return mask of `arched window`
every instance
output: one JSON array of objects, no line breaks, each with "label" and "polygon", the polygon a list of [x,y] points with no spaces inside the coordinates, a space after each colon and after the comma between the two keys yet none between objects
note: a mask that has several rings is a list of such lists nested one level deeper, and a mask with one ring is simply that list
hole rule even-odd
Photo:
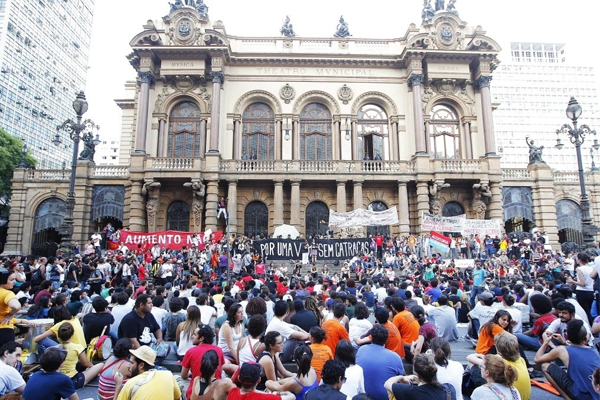
[{"label": "arched window", "polygon": [[255,238],[257,237],[264,238],[268,237],[268,226],[269,216],[267,207],[262,201],[252,201],[246,206],[244,216],[244,235],[251,238]]},{"label": "arched window", "polygon": [[[390,230],[388,225],[381,226],[377,226],[367,226],[367,236],[376,236],[378,233],[385,237],[389,236]],[[385,203],[379,201],[375,201],[368,205],[368,210],[378,212],[382,211],[386,211],[388,208]]]},{"label": "arched window", "polygon": [[580,206],[572,200],[566,199],[561,199],[556,204],[557,223],[559,234],[559,241],[561,244],[571,242],[575,243],[579,245],[583,244],[582,225],[582,214]]},{"label": "arched window", "polygon": [[450,201],[445,204],[443,208],[442,215],[445,217],[452,217],[461,215],[465,214],[464,209],[460,203],[452,201]]},{"label": "arched window", "polygon": [[242,125],[242,154],[249,158],[264,159],[274,159],[274,142],[275,124],[274,113],[271,107],[264,103],[254,103],[247,107],[243,114]]},{"label": "arched window", "polygon": [[187,232],[189,230],[190,212],[190,207],[186,202],[182,201],[175,201],[168,206],[167,213],[167,230],[183,231]]},{"label": "arched window", "polygon": [[307,206],[305,213],[305,223],[306,237],[312,236],[313,238],[317,235],[326,235],[329,224],[329,210],[326,204],[320,201],[314,201]]},{"label": "arched window", "polygon": [[173,108],[169,117],[169,128],[167,152],[167,157],[199,157],[201,153],[201,140],[203,140],[200,134],[201,112],[198,106],[194,103],[188,101],[180,103]]},{"label": "arched window", "polygon": [[376,158],[380,159],[384,159],[384,140],[388,135],[388,119],[384,110],[376,104],[368,104],[361,107],[357,116],[358,154],[359,158],[372,160]]},{"label": "arched window", "polygon": [[36,209],[34,221],[34,227],[31,254],[38,256],[43,256],[47,257],[55,255],[61,238],[58,229],[62,224],[66,214],[66,204],[62,199],[54,198],[50,198],[42,202]]},{"label": "arched window", "polygon": [[300,159],[309,160],[332,160],[332,120],[330,111],[324,105],[317,103],[311,103],[304,107],[300,115]]},{"label": "arched window", "polygon": [[444,104],[439,104],[434,106],[431,112],[429,126],[430,150],[436,159],[460,159],[460,142],[459,121],[458,116],[454,109]]}]

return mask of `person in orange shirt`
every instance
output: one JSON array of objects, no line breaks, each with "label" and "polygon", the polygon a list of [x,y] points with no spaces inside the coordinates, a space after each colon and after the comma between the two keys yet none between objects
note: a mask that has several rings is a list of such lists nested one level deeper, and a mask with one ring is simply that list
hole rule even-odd
[{"label": "person in orange shirt", "polygon": [[[495,347],[494,337],[499,334],[505,331],[511,333],[513,327],[511,314],[505,310],[498,310],[492,319],[482,326],[480,330],[475,353],[484,355],[489,353],[491,349]],[[496,353],[496,350],[491,353]]]},{"label": "person in orange shirt", "polygon": [[419,336],[420,326],[418,321],[410,311],[405,309],[405,304],[402,298],[398,297],[393,297],[391,303],[391,307],[396,314],[393,319],[393,323],[397,328],[400,333],[405,350],[405,352],[410,352],[411,343],[417,340]]},{"label": "person in orange shirt", "polygon": [[333,353],[329,347],[322,343],[326,336],[326,332],[322,328],[315,326],[310,329],[309,334],[309,339],[311,343],[309,347],[311,348],[313,355],[311,362],[311,367],[317,372],[317,382],[321,382],[321,376],[322,370],[326,361],[333,359]]},{"label": "person in orange shirt", "polygon": [[349,340],[349,335],[346,329],[341,322],[344,317],[345,317],[346,307],[342,302],[336,302],[333,307],[333,318],[324,322],[321,327],[326,333],[323,343],[329,347],[334,355],[337,344],[341,339]]},{"label": "person in orange shirt", "polygon": [[[392,322],[388,320],[389,313],[384,307],[378,307],[375,311],[375,318],[377,323],[385,327],[388,331],[388,337],[384,347],[398,354],[401,358],[405,358],[405,351],[401,336],[397,328]],[[366,337],[356,339],[356,343],[360,345],[366,344],[372,342],[372,336],[368,336]]]}]

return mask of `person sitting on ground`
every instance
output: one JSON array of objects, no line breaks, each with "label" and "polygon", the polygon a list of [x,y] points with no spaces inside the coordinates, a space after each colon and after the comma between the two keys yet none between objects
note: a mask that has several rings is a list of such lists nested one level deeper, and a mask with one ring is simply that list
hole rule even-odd
[{"label": "person sitting on ground", "polygon": [[444,337],[437,337],[431,341],[431,348],[437,368],[437,372],[436,376],[439,383],[443,384],[446,383],[451,384],[455,390],[457,399],[459,400],[463,399],[462,392],[462,382],[464,371],[462,364],[451,359],[451,350],[450,343]]},{"label": "person sitting on ground", "polygon": [[186,321],[186,311],[182,310],[184,304],[182,299],[177,297],[172,297],[169,302],[169,306],[170,312],[165,316],[163,320],[164,330],[163,336],[165,341],[177,341],[177,329],[180,323]]},{"label": "person sitting on ground", "polygon": [[261,337],[266,328],[267,324],[264,315],[256,314],[250,317],[247,325],[248,335],[246,339],[239,341],[238,348],[239,363],[250,362],[256,362],[257,356],[263,352],[265,347],[261,341]]},{"label": "person sitting on ground", "polygon": [[176,356],[179,361],[182,361],[187,351],[194,346],[193,339],[192,337],[196,328],[201,324],[201,314],[199,308],[193,305],[187,308],[187,314],[186,319],[177,326],[176,333],[176,342],[174,346],[176,350]]},{"label": "person sitting on ground", "polygon": [[521,396],[518,390],[513,386],[517,379],[517,370],[506,362],[499,354],[486,354],[483,358],[479,366],[481,373],[481,377],[488,383],[478,387],[472,393],[471,398],[479,400],[492,400],[505,399],[521,400]]},{"label": "person sitting on ground", "polygon": [[363,302],[359,302],[356,304],[354,316],[351,320],[350,318],[349,327],[349,340],[354,344],[356,349],[358,349],[358,345],[354,340],[359,339],[369,331],[372,327],[372,323],[368,320],[369,316],[369,309]]},{"label": "person sitting on ground", "polygon": [[410,310],[406,310],[404,301],[398,297],[392,298],[390,303],[392,310],[396,313],[392,321],[399,331],[404,348],[407,361],[411,362],[412,358],[410,351],[412,343],[418,340],[420,330],[421,326],[418,321]]},{"label": "person sitting on ground", "polygon": [[313,355],[311,363],[312,368],[316,371],[318,380],[320,381],[322,369],[326,361],[333,359],[333,353],[329,346],[323,343],[326,336],[326,332],[321,328],[317,326],[311,328],[309,333],[310,347]]},{"label": "person sitting on ground", "polygon": [[437,336],[443,337],[450,342],[458,340],[459,334],[458,335],[456,313],[455,308],[448,306],[448,297],[445,295],[440,295],[437,299],[439,306],[433,308],[428,311],[428,315],[430,319],[435,325],[437,333]]},{"label": "person sitting on ground", "polygon": [[19,371],[15,368],[21,356],[22,350],[21,345],[14,341],[6,343],[0,347],[0,397],[8,393],[13,392],[22,393],[25,388],[25,382]]},{"label": "person sitting on ground", "polygon": [[539,349],[543,340],[543,334],[545,331],[556,318],[556,316],[552,314],[552,303],[549,298],[542,294],[536,294],[530,297],[530,301],[535,313],[540,315],[535,321],[532,328],[525,332],[515,335],[517,338],[521,346],[536,351]]},{"label": "person sitting on ground", "polygon": [[356,364],[355,350],[352,344],[346,340],[341,340],[337,345],[335,359],[341,362],[346,368],[345,375],[346,379],[340,391],[347,396],[347,398],[351,399],[358,394],[365,393],[364,384],[364,373],[362,367]]},{"label": "person sitting on ground", "polygon": [[340,392],[340,390],[346,379],[345,374],[346,368],[340,361],[334,360],[329,360],[324,364],[322,375],[322,384],[318,387],[308,391],[304,396],[304,400],[346,400],[346,395]]},{"label": "person sitting on ground", "polygon": [[117,341],[113,349],[113,354],[106,360],[104,368],[101,371],[99,375],[98,392],[98,400],[113,400],[115,392],[115,386],[114,375],[118,372],[123,375],[123,383],[125,383],[130,376],[129,365],[129,351],[133,346],[130,340],[126,338],[124,338]]},{"label": "person sitting on ground", "polygon": [[[440,384],[436,377],[437,371],[437,367],[432,356],[423,354],[419,354],[414,357],[413,369],[414,375],[390,377],[384,384],[385,389],[393,394],[396,399],[417,400],[417,399],[438,400],[456,400],[456,393],[454,387],[448,384]],[[412,385],[413,381],[419,385]]]},{"label": "person sitting on ground", "polygon": [[295,377],[291,377],[275,381],[268,380],[265,384],[266,388],[272,392],[283,391],[289,391],[295,394],[297,400],[303,400],[305,393],[310,390],[319,386],[319,379],[315,370],[311,366],[313,355],[310,347],[305,345],[299,345],[294,352],[294,357],[296,361],[297,373]]},{"label": "person sitting on ground", "polygon": [[[411,344],[411,350],[410,352],[411,356],[417,355],[426,352],[430,347],[431,340],[437,337],[435,325],[427,320],[424,308],[420,306],[416,306],[411,309],[412,313],[417,320],[420,326],[419,336],[417,340]],[[406,357],[407,361],[412,361],[412,357]]]},{"label": "person sitting on ground", "polygon": [[343,340],[349,340],[348,332],[342,322],[345,317],[346,309],[346,305],[341,302],[336,302],[333,306],[333,318],[329,319],[322,323],[321,328],[326,332],[323,344],[327,345],[334,354],[338,341]]},{"label": "person sitting on ground", "polygon": [[66,306],[57,306],[53,314],[53,317],[55,324],[49,329],[43,333],[37,336],[33,339],[38,345],[38,355],[41,355],[47,348],[55,346],[59,344],[53,339],[57,337],[59,341],[58,332],[61,325],[62,327],[63,322],[68,322],[73,326],[74,332],[73,337],[69,340],[73,343],[79,345],[85,349],[87,346],[83,329],[77,317],[73,317]]},{"label": "person sitting on ground", "polygon": [[280,300],[275,303],[274,310],[275,314],[273,318],[267,326],[266,333],[273,331],[279,332],[284,340],[284,347],[280,356],[282,362],[287,362],[291,360],[294,349],[303,341],[308,339],[308,333],[297,326],[285,322],[284,320],[288,314],[288,306],[286,301]]},{"label": "person sitting on ground", "polygon": [[522,400],[529,400],[531,397],[531,383],[526,362],[520,353],[518,341],[515,336],[507,332],[502,332],[494,338],[497,353],[510,365],[514,367],[518,374],[517,380],[514,383],[514,385],[520,393]]},{"label": "person sitting on ground", "polygon": [[241,387],[237,387],[232,383],[223,384],[221,388],[216,390],[213,396],[214,399],[220,399],[222,394],[223,393],[227,393],[227,400],[295,400],[296,396],[290,392],[281,392],[279,391],[272,394],[257,392],[256,389],[258,383],[261,379],[261,365],[254,363],[245,363],[241,365],[239,375],[239,380],[241,383]]},{"label": "person sitting on ground", "polygon": [[[557,346],[549,352],[546,352],[548,347],[552,347],[552,341],[555,335],[544,335],[544,342],[536,353],[534,361],[542,366],[542,371],[553,387],[557,389],[563,398],[585,400],[598,398],[594,390],[591,380],[589,378],[600,365],[600,356],[595,348],[589,346],[589,337],[583,320],[573,319],[567,323],[567,336],[571,344],[567,346]],[[567,369],[563,370],[554,360],[560,360]]]},{"label": "person sitting on ground", "polygon": [[479,332],[479,338],[477,343],[476,352],[479,354],[486,354],[490,352],[495,355],[496,351],[494,345],[494,337],[505,331],[512,334],[512,318],[510,313],[505,310],[498,310],[492,319],[482,326]]},{"label": "person sitting on ground", "polygon": [[[58,337],[61,341],[61,345],[67,352],[67,356],[65,361],[59,371],[71,378],[76,389],[80,389],[92,380],[96,378],[104,366],[104,363],[92,364],[86,355],[85,348],[79,344],[70,342],[75,332],[73,326],[68,322],[63,322],[58,331]],[[86,369],[82,372],[78,372],[76,367],[78,362]]]},{"label": "person sitting on ground", "polygon": [[213,400],[214,393],[218,390],[220,386],[228,386],[232,382],[228,379],[217,379],[216,373],[220,365],[219,357],[215,350],[208,350],[202,357],[200,369],[201,373],[199,376],[195,377],[191,384],[192,390],[190,400]]},{"label": "person sitting on ground", "polygon": [[50,347],[44,352],[40,358],[40,365],[43,370],[33,374],[30,378],[23,392],[22,397],[26,400],[59,400],[63,399],[74,400],[80,400],[72,380],[68,377],[58,371],[66,360],[67,355],[67,351],[61,347]]},{"label": "person sitting on ground", "polygon": [[262,340],[266,349],[257,358],[257,362],[262,366],[260,379],[261,378],[257,384],[257,390],[266,390],[265,382],[268,380],[277,380],[277,377],[285,378],[295,376],[291,372],[287,371],[284,366],[279,355],[283,348],[284,343],[282,335],[276,331],[272,331],[264,335]]}]

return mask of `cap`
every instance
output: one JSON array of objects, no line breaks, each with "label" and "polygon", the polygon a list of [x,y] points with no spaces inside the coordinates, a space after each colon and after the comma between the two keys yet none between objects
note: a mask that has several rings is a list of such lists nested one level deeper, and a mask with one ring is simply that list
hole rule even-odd
[{"label": "cap", "polygon": [[292,301],[294,300],[292,296],[289,294],[287,294],[283,296],[282,300],[287,301]]},{"label": "cap", "polygon": [[147,364],[149,365],[154,366],[157,354],[157,353],[148,346],[144,345],[136,349],[129,349],[130,353]]},{"label": "cap", "polygon": [[487,291],[484,291],[478,295],[478,298],[483,301],[492,299],[494,297],[491,292]]},{"label": "cap", "polygon": [[251,363],[245,363],[241,365],[239,376],[239,380],[243,383],[249,384],[253,384],[259,381],[261,372],[261,365],[253,362]]}]

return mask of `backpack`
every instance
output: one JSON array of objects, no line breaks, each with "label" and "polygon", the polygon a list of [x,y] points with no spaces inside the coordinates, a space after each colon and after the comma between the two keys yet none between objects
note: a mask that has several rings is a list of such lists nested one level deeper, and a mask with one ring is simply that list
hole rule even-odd
[{"label": "backpack", "polygon": [[161,276],[163,271],[162,264],[157,263],[153,265],[151,272],[153,278],[159,279]]},{"label": "backpack", "polygon": [[34,271],[31,275],[31,282],[32,286],[39,286],[42,282],[43,280],[42,275],[40,269],[41,267],[38,268],[38,269]]}]

